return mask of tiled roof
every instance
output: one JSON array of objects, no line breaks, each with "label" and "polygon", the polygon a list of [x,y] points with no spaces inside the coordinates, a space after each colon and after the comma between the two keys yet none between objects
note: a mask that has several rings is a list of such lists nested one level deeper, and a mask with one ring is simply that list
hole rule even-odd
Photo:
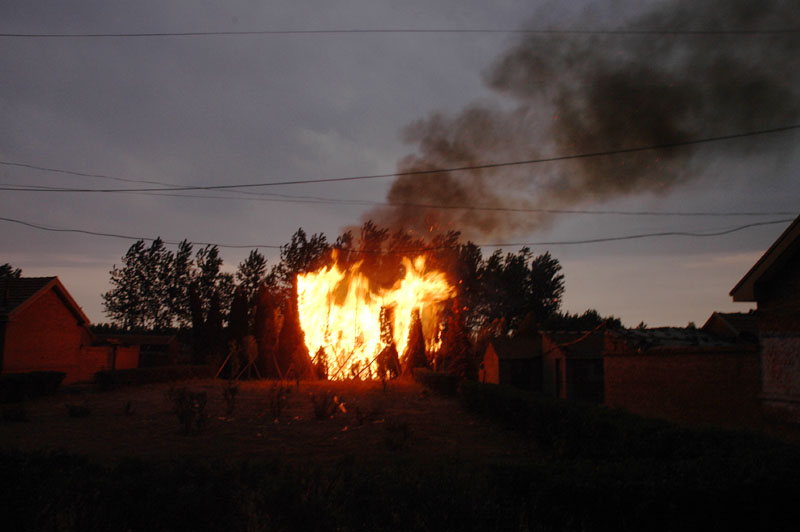
[{"label": "tiled roof", "polygon": [[758,321],[756,315],[752,313],[727,313],[715,312],[712,316],[722,320],[726,323],[733,333],[746,338],[757,338],[758,334]]},{"label": "tiled roof", "polygon": [[178,340],[175,335],[154,335],[138,334],[116,333],[94,333],[96,341],[100,343],[106,343],[110,341],[118,342],[124,345],[168,345]]},{"label": "tiled roof", "polygon": [[734,301],[756,301],[756,285],[769,280],[773,275],[783,267],[790,257],[800,253],[800,216],[798,216],[745,275],[730,292]]},{"label": "tiled roof", "polygon": [[0,279],[0,316],[6,317],[18,307],[41,290],[57,278],[55,277],[22,277],[20,278],[10,278]]},{"label": "tiled roof", "polygon": [[541,344],[539,340],[535,338],[525,337],[517,337],[513,338],[505,337],[499,337],[491,340],[491,344],[499,359],[518,359],[533,358],[541,355]]},{"label": "tiled roof", "polygon": [[604,332],[600,330],[593,331],[545,331],[544,333],[548,338],[562,350],[572,357],[581,358],[587,357],[592,358],[599,356],[602,352],[604,347]]},{"label": "tiled roof", "polygon": [[617,332],[628,344],[644,350],[656,347],[678,347],[701,346],[716,346],[731,345],[730,341],[696,328],[690,327],[685,328],[671,327],[658,327],[660,328],[637,329],[626,329]]}]

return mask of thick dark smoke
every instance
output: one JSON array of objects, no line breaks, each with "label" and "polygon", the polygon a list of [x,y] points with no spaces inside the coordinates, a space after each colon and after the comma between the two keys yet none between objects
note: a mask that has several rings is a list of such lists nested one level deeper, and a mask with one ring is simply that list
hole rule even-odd
[{"label": "thick dark smoke", "polygon": [[[745,34],[707,35],[529,35],[497,59],[485,75],[485,83],[505,99],[507,105],[476,103],[453,117],[436,113],[405,128],[405,141],[417,145],[417,152],[398,162],[399,171],[425,170],[664,144],[783,126],[797,122],[800,115],[800,36],[796,33]],[[770,149],[770,140],[754,137],[745,142],[727,142],[586,159],[572,162],[397,178],[387,196],[391,203],[500,206],[507,208],[563,208],[584,206],[627,195],[666,191],[702,174],[704,160],[734,155],[741,157],[745,144],[754,154]],[[700,31],[796,29],[800,27],[800,1],[715,0],[702,2],[682,0],[664,3],[619,29]],[[469,238],[506,237],[536,229],[550,222],[550,216],[525,213],[408,207],[375,210],[366,216],[380,223],[420,231],[457,229]],[[591,21],[577,21],[573,28],[592,28]]]}]

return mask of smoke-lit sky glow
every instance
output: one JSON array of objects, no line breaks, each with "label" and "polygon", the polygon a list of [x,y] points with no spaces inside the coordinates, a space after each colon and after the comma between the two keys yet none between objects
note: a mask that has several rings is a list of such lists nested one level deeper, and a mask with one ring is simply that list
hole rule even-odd
[{"label": "smoke-lit sky glow", "polygon": [[[552,157],[727,135],[800,123],[800,33],[667,34],[335,33],[315,34],[122,38],[0,38],[0,161],[188,186],[321,179]],[[800,3],[775,0],[536,2],[407,1],[285,2],[31,2],[7,0],[0,4],[0,33],[143,33],[204,31],[358,29],[623,29],[703,32],[800,29]],[[800,198],[798,131],[649,152],[470,172],[248,189],[253,192],[336,199],[603,211],[694,212],[797,212]],[[247,196],[223,191],[179,193],[215,198],[10,191],[0,191],[0,216],[48,226],[199,242],[282,245],[299,226],[309,233],[324,232],[330,239],[367,219],[419,229],[431,222],[460,231],[477,243],[568,241],[667,231],[710,231],[792,216],[742,217],[680,217],[521,213],[373,207],[342,202],[316,204],[288,202],[277,196]],[[590,308],[621,317],[626,325],[681,325],[704,322],[713,310],[748,310],[748,305],[731,304],[728,292],[788,224],[753,228],[717,238],[668,237],[573,246],[534,246],[536,254],[549,250],[563,264],[566,281],[565,309],[575,313]],[[0,263],[10,262],[28,275],[58,275],[92,320],[103,321],[100,294],[108,289],[108,272],[133,242],[118,239],[41,231],[0,221]],[[0,165],[0,183],[57,187],[136,188],[135,184]],[[222,249],[227,269],[233,270],[249,250]],[[272,265],[278,250],[262,249]]]}]

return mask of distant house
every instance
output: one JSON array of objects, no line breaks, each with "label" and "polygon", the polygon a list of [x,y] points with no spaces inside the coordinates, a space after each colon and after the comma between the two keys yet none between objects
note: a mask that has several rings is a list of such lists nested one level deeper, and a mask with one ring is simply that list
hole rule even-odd
[{"label": "distant house", "polygon": [[[761,425],[759,365],[757,344],[739,329],[731,330],[724,315],[713,315],[703,329],[723,329],[724,336],[692,327],[682,328],[672,327],[610,331],[606,332],[604,353],[605,405],[625,409],[641,415],[685,423],[757,428]],[[743,319],[738,326],[748,328]]]},{"label": "distant house", "polygon": [[729,313],[713,312],[701,329],[716,336],[748,343],[756,343],[758,340],[758,324],[756,315],[752,312],[748,313]]},{"label": "distant house", "polygon": [[482,382],[498,384],[507,384],[528,390],[541,390],[541,337],[532,338],[526,337],[500,337],[491,340],[484,354],[480,377]]},{"label": "distant house", "polygon": [[775,420],[800,424],[800,216],[781,235],[737,284],[730,293],[734,301],[757,302],[756,313],[760,348],[761,390],[765,414]]},{"label": "distant house", "polygon": [[603,341],[604,329],[591,331],[579,332],[554,332],[548,331],[542,333],[542,391],[546,394],[562,398],[599,403],[603,403],[604,391]]},{"label": "distant house", "polygon": [[[98,343],[126,347],[136,350],[138,354],[137,358],[139,367],[161,366],[175,364],[179,360],[181,353],[181,343],[175,335],[134,334],[125,333],[94,333]],[[118,365],[115,369],[124,369]]]},{"label": "distant house", "polygon": [[91,344],[91,334],[88,328],[89,320],[57,277],[32,277],[0,280],[0,366],[3,374],[47,370],[66,372],[65,383],[82,380],[94,366],[84,348]]}]

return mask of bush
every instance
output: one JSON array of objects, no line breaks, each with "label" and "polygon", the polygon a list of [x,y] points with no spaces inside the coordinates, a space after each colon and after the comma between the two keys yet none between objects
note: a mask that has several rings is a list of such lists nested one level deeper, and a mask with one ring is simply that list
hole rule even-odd
[{"label": "bush", "polygon": [[319,394],[310,393],[310,395],[313,407],[314,416],[316,420],[324,420],[333,417],[340,403],[339,398],[329,391],[325,391]]},{"label": "bush", "polygon": [[2,375],[0,377],[0,403],[17,402],[54,394],[58,389],[66,374],[62,372],[52,371],[40,371],[36,372],[32,372]]},{"label": "bush", "polygon": [[601,406],[570,402],[504,386],[463,381],[459,388],[459,397],[467,408],[505,427],[531,438],[544,448],[561,458],[614,461],[619,460],[639,460],[665,462],[697,462],[726,461],[734,470],[736,462],[748,462],[757,467],[757,461],[779,456],[790,461],[800,474],[800,453],[797,448],[754,433],[716,428],[692,428],[675,425],[664,421],[645,418],[630,413]]},{"label": "bush", "polygon": [[126,386],[175,381],[196,378],[213,378],[213,373],[208,366],[166,366],[164,367],[154,367],[119,370],[105,370],[97,372],[94,377],[95,388],[101,391],[107,391]]},{"label": "bush", "polygon": [[451,374],[435,372],[425,368],[413,368],[413,374],[414,378],[425,387],[436,393],[447,396],[456,396],[459,385],[462,379],[460,376]]},{"label": "bush", "polygon": [[198,433],[204,429],[207,423],[208,415],[205,410],[207,403],[207,392],[193,392],[184,387],[182,388],[170,388],[167,393],[167,399],[173,403],[173,411],[177,416],[184,435],[188,435],[193,432]]}]

